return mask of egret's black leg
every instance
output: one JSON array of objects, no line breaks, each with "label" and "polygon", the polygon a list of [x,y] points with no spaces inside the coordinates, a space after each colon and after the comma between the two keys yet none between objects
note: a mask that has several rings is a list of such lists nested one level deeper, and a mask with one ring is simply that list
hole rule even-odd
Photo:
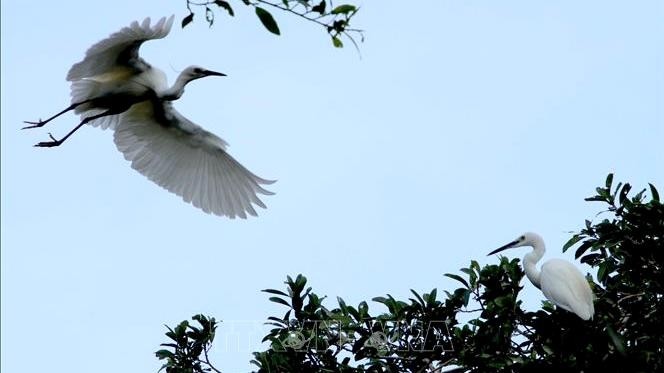
[{"label": "egret's black leg", "polygon": [[60,112],[47,119],[42,121],[41,118],[38,122],[24,121],[24,123],[28,124],[32,125],[24,127],[21,129],[26,129],[42,127],[43,126],[47,123],[61,115],[69,111],[74,109],[79,106],[92,100],[90,99],[76,103],[71,104],[71,105]]},{"label": "egret's black leg", "polygon": [[87,123],[93,120],[106,116],[118,114],[123,112],[128,108],[124,107],[120,107],[111,109],[99,114],[84,118],[81,122],[62,138],[59,140],[55,139],[49,132],[49,136],[52,141],[43,142],[33,145],[36,147],[55,147],[60,145],[75,132],[81,127]]}]

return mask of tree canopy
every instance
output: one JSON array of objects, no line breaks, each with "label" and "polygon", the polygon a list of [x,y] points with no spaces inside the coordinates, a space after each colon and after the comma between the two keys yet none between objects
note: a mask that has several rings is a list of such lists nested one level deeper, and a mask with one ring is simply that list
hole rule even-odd
[{"label": "tree canopy", "polygon": [[[518,372],[569,371],[640,372],[664,371],[664,278],[662,274],[664,259],[664,206],[654,185],[633,194],[629,183],[613,184],[612,173],[587,201],[602,203],[605,207],[598,221],[586,220],[582,229],[573,235],[561,250],[575,249],[575,258],[596,270],[595,277],[587,276],[595,295],[595,316],[587,322],[545,300],[538,311],[524,311],[519,295],[524,274],[519,259],[500,258],[498,263],[482,266],[474,260],[459,272],[444,274],[460,283],[458,288],[440,292],[435,288],[427,292],[412,291],[412,297],[400,301],[389,294],[371,299],[382,309],[372,313],[366,300],[353,307],[340,298],[331,306],[307,284],[306,276],[287,277],[285,289],[264,289],[270,301],[284,306],[285,314],[267,317],[267,323],[273,327],[263,340],[270,348],[255,353],[252,361],[258,372],[478,372],[501,371]],[[220,371],[209,361],[207,353],[213,342],[217,323],[214,318],[195,315],[196,326],[186,320],[165,333],[169,340],[156,354],[167,373]]]}]

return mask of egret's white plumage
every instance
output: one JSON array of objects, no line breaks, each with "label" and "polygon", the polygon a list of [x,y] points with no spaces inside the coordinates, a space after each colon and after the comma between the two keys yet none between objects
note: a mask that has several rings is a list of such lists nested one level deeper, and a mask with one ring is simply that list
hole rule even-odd
[{"label": "egret's white plumage", "polygon": [[[136,21],[112,34],[107,38],[96,43],[87,50],[84,59],[71,67],[67,75],[67,80],[71,82],[71,103],[75,104],[92,98],[124,92],[133,92],[137,96],[145,95],[151,89],[161,90],[165,89],[166,81],[165,75],[161,70],[154,68],[138,55],[140,46],[147,41],[166,37],[172,28],[174,16],[167,18],[163,17],[151,27],[149,16],[140,24]],[[109,128],[114,129],[120,119],[119,115],[109,115],[90,121],[89,124],[105,129]],[[105,108],[100,108],[92,102],[80,105],[75,108],[75,112],[84,117],[88,117],[102,113]]]},{"label": "egret's white plumage", "polygon": [[584,320],[590,319],[594,316],[593,293],[586,279],[574,265],[567,261],[560,259],[551,259],[543,264],[541,272],[537,269],[536,264],[543,256],[545,252],[545,247],[542,237],[535,233],[529,232],[523,234],[515,240],[493,251],[489,255],[508,249],[523,246],[530,246],[534,249],[523,257],[524,270],[529,280],[542,291],[546,298],[556,305],[570,312],[574,313]]},{"label": "egret's white plumage", "polygon": [[[222,139],[191,122],[174,109],[169,101],[148,101],[132,106],[123,116],[114,133],[114,140],[117,147],[131,163],[132,167],[160,186],[182,197],[184,201],[190,203],[208,213],[245,218],[248,214],[257,215],[252,203],[264,208],[266,207],[256,194],[272,194],[260,185],[272,182],[256,176],[229,155],[225,150],[226,143]],[[158,120],[159,115],[154,114],[156,110],[164,111],[164,115],[169,120]]]},{"label": "egret's white plumage", "polygon": [[227,153],[225,141],[190,121],[173,108],[172,101],[180,98],[187,83],[203,77],[223,74],[195,66],[190,66],[180,73],[173,86],[168,87],[165,74],[140,58],[138,52],[142,42],[163,38],[170,32],[174,17],[161,19],[151,27],[149,17],[140,24],[135,22],[89,48],[83,60],[73,65],[66,77],[71,83],[72,105],[45,121],[29,122],[29,128],[40,127],[56,117],[70,110],[75,110],[84,120],[62,139],[36,144],[43,147],[58,146],[84,124],[113,129],[115,145],[131,163],[132,167],[152,181],[206,212],[232,218],[258,215],[253,205],[266,208],[257,194],[271,195],[263,186],[274,182],[256,176]]}]

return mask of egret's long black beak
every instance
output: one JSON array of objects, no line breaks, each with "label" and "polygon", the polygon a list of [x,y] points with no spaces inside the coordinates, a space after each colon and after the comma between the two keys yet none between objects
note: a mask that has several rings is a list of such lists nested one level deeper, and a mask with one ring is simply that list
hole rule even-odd
[{"label": "egret's long black beak", "polygon": [[210,70],[206,70],[205,72],[206,76],[227,76],[226,74]]},{"label": "egret's long black beak", "polygon": [[486,255],[488,256],[492,255],[510,248],[514,247],[519,241],[517,240],[515,240],[493,251]]}]

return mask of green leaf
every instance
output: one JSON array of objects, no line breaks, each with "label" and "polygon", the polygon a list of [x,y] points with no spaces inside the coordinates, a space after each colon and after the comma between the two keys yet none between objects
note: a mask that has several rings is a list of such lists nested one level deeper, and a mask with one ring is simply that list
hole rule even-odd
[{"label": "green leaf", "polygon": [[276,317],[271,317],[273,316],[269,317],[268,316],[268,320],[276,322],[272,325],[277,325],[278,323],[278,326],[285,327],[287,326],[287,323],[283,320]]},{"label": "green leaf", "polygon": [[215,0],[215,2],[214,3],[220,7],[224,8],[228,13],[230,16],[234,16],[234,12],[232,8],[228,2],[223,0]]},{"label": "green leaf", "polygon": [[336,36],[334,36],[333,35],[332,40],[334,47],[339,48],[343,48],[343,44],[341,40]]},{"label": "green leaf", "polygon": [[464,307],[467,307],[468,305],[471,293],[470,289],[466,290],[464,294],[463,303]]},{"label": "green leaf", "polygon": [[170,331],[168,332],[166,332],[165,335],[171,339],[175,341],[177,341],[177,337],[174,332]]},{"label": "green leaf", "polygon": [[612,185],[614,175],[612,174],[614,173],[609,173],[607,176],[605,183],[606,188],[610,190]]},{"label": "green leaf", "polygon": [[513,303],[512,298],[509,296],[502,296],[495,298],[494,301],[499,307],[503,308],[507,307],[511,307]]},{"label": "green leaf", "polygon": [[303,289],[306,284],[307,280],[307,278],[301,274],[298,274],[295,281],[297,285],[302,287]]},{"label": "green leaf", "polygon": [[288,297],[288,293],[287,295],[285,292],[273,289],[264,289],[260,291],[264,292],[269,293],[277,295],[282,295],[280,296]]},{"label": "green leaf", "polygon": [[565,252],[571,247],[581,240],[582,239],[580,235],[576,234],[575,234],[565,243],[562,249],[563,252]]},{"label": "green leaf", "polygon": [[183,28],[193,21],[194,15],[194,13],[192,12],[182,20],[182,25],[181,27]]},{"label": "green leaf", "polygon": [[214,21],[214,14],[212,10],[208,7],[206,7],[205,10],[205,14],[206,20],[209,24],[210,28],[213,25]]},{"label": "green leaf", "polygon": [[461,277],[461,276],[454,274],[447,273],[443,275],[445,276],[454,279],[462,283],[465,287],[469,288],[469,285],[466,280]]},{"label": "green leaf", "polygon": [[311,10],[313,12],[317,12],[321,15],[323,15],[325,14],[326,4],[325,0],[323,0],[317,5],[312,7]]},{"label": "green leaf", "polygon": [[610,193],[610,190],[609,190],[605,188],[597,187],[596,190],[597,194],[601,197],[605,198],[609,198],[608,197]]},{"label": "green leaf", "polygon": [[358,310],[351,306],[346,306],[346,311],[358,322],[362,322],[363,320],[362,316]]},{"label": "green leaf", "polygon": [[256,7],[255,10],[256,14],[266,29],[276,35],[280,35],[280,31],[276,21],[270,13],[266,10],[260,7]]},{"label": "green leaf", "polygon": [[288,302],[281,298],[277,297],[270,297],[269,299],[270,301],[284,305],[288,307],[292,307],[291,306]]},{"label": "green leaf", "polygon": [[635,202],[640,203],[642,201],[643,195],[646,191],[646,189],[643,189],[632,198],[632,201]]},{"label": "green leaf", "polygon": [[649,183],[650,191],[651,191],[652,199],[657,202],[659,202],[660,201],[659,194],[657,190],[653,184]]},{"label": "green leaf", "polygon": [[428,294],[427,301],[428,306],[432,307],[435,304],[437,295],[437,289],[435,288],[433,289],[432,289],[431,293]]},{"label": "green leaf", "polygon": [[359,303],[358,307],[358,311],[361,317],[362,316],[366,316],[368,313],[368,304],[364,301],[363,301]]},{"label": "green leaf", "polygon": [[623,205],[626,199],[628,194],[631,189],[631,185],[628,183],[626,183],[620,191],[619,198],[619,202],[622,206]]},{"label": "green leaf", "polygon": [[331,12],[331,14],[347,14],[353,12],[357,9],[354,5],[345,4],[335,7]]},{"label": "green leaf", "polygon": [[607,333],[611,339],[612,342],[616,349],[621,355],[625,355],[625,343],[623,338],[609,325],[608,325],[606,331],[607,329]]},{"label": "green leaf", "polygon": [[591,246],[592,248],[592,242],[590,241],[586,241],[580,245],[577,249],[575,253],[575,259],[577,259],[583,255]]},{"label": "green leaf", "polygon": [[607,274],[608,262],[602,262],[599,266],[597,273],[597,278],[598,282],[603,283],[605,279]]},{"label": "green leaf", "polygon": [[155,356],[160,360],[170,358],[174,358],[174,354],[171,351],[163,349],[155,352]]},{"label": "green leaf", "polygon": [[384,304],[388,301],[387,298],[383,297],[376,297],[372,298],[372,302],[373,301]]},{"label": "green leaf", "polygon": [[623,184],[622,182],[619,182],[616,186],[613,194],[617,195]]},{"label": "green leaf", "polygon": [[425,306],[425,303],[421,296],[416,292],[412,289],[411,288],[411,293],[414,294],[417,299],[418,302],[423,306]]},{"label": "green leaf", "polygon": [[180,337],[184,335],[189,324],[187,320],[183,320],[179,325],[177,325],[174,331],[176,336]]}]

